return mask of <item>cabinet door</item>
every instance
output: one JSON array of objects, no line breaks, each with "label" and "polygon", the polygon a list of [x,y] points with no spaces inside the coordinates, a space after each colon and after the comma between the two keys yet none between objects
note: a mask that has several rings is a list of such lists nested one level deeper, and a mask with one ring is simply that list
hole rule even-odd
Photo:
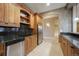
[{"label": "cabinet door", "polygon": [[8,20],[9,24],[12,24],[13,27],[14,23],[14,5],[13,4],[9,4],[8,7],[9,7],[8,14],[9,19]]},{"label": "cabinet door", "polygon": [[14,24],[14,8],[12,4],[8,3],[6,3],[5,6],[5,24],[9,24],[8,25],[11,26],[10,24]]},{"label": "cabinet door", "polygon": [[72,49],[68,44],[68,56],[72,56]]},{"label": "cabinet door", "polygon": [[33,36],[30,36],[29,39],[29,51],[31,52],[33,49]]},{"label": "cabinet door", "polygon": [[62,43],[63,48],[63,52],[64,56],[67,56],[68,55],[67,50],[67,39],[63,38],[63,45]]},{"label": "cabinet door", "polygon": [[40,18],[37,14],[37,23],[40,23]]},{"label": "cabinet door", "polygon": [[63,50],[64,56],[67,56],[67,45],[63,44]]},{"label": "cabinet door", "polygon": [[25,37],[24,46],[24,51],[26,56],[29,52],[29,44],[28,46],[29,42],[29,38]]},{"label": "cabinet door", "polygon": [[25,49],[25,53],[26,55],[32,51],[32,41],[31,36],[27,37],[25,39],[25,45],[24,43]]},{"label": "cabinet door", "polygon": [[30,14],[31,16],[30,15],[30,20],[31,28],[34,28],[34,23],[35,19],[34,21],[34,15]]},{"label": "cabinet door", "polygon": [[67,45],[68,49],[68,56],[73,56],[74,50],[73,51],[74,47],[69,41],[68,43],[68,47]]},{"label": "cabinet door", "polygon": [[4,21],[4,4],[2,3],[0,3],[0,23],[3,23]]},{"label": "cabinet door", "polygon": [[14,22],[16,26],[16,27],[20,27],[20,9],[16,6],[14,6]]},{"label": "cabinet door", "polygon": [[25,39],[25,45],[24,43],[25,49],[24,47],[25,51],[25,55],[26,55],[32,51],[37,45],[37,36],[35,35],[27,37]]},{"label": "cabinet door", "polygon": [[4,56],[5,54],[5,48],[4,44],[1,44],[0,42],[0,56]]},{"label": "cabinet door", "polygon": [[73,48],[73,56],[79,56],[79,49],[77,48]]},{"label": "cabinet door", "polygon": [[32,43],[33,49],[37,46],[37,35],[33,35],[32,39]]}]

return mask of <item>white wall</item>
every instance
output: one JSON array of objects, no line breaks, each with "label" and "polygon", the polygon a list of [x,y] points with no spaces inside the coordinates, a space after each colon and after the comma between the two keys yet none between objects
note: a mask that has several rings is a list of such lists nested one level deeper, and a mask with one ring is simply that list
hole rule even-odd
[{"label": "white wall", "polygon": [[[71,32],[71,11],[64,9],[66,8],[63,8],[59,9],[49,12],[42,14],[43,16],[43,21],[45,21],[45,19],[55,16],[58,16],[59,18],[59,19],[60,23],[59,21],[60,25],[59,24],[60,28],[60,32],[62,29],[62,32]],[[43,35],[45,35],[46,34],[44,30],[43,31]],[[48,34],[48,33],[47,32],[47,34]]]},{"label": "white wall", "polygon": [[[56,29],[55,27],[54,27],[56,23],[53,23],[57,21],[52,22],[54,21],[52,20],[58,20],[58,18],[54,18],[56,17],[52,18],[48,18],[44,20],[46,21],[43,21],[43,28],[44,36],[47,37],[53,37],[55,34],[54,33]],[[49,26],[46,25],[49,24]]]}]

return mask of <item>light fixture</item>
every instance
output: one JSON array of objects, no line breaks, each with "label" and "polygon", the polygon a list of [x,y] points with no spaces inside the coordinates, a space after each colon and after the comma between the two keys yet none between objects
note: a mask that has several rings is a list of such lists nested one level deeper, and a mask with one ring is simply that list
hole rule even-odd
[{"label": "light fixture", "polygon": [[49,4],[51,3],[46,3],[47,6],[51,5]]},{"label": "light fixture", "polygon": [[77,21],[79,20],[78,16],[77,15],[77,3],[76,5],[76,16],[74,20]]},{"label": "light fixture", "polygon": [[48,23],[45,24],[47,25],[45,26],[50,27],[50,24]]}]

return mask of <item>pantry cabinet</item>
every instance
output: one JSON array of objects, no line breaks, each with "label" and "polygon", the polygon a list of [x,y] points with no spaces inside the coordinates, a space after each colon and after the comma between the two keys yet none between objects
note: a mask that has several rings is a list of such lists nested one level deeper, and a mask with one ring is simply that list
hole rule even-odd
[{"label": "pantry cabinet", "polygon": [[[0,4],[0,26],[4,26],[13,27],[19,27],[19,25],[16,25],[20,23],[19,20],[20,22],[20,9],[16,6],[13,4],[7,3],[4,3]],[[17,23],[16,24],[16,22],[17,22]]]}]

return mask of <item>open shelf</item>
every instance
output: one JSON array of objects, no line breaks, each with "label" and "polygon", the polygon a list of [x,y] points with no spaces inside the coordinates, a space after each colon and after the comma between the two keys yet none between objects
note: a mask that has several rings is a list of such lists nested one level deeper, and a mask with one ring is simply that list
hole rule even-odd
[{"label": "open shelf", "polygon": [[30,25],[30,14],[26,11],[28,10],[22,9],[20,11],[21,14],[20,15],[21,23],[28,24]]},{"label": "open shelf", "polygon": [[19,16],[23,19],[25,19],[29,20],[30,18],[29,17]]},{"label": "open shelf", "polygon": [[30,23],[20,22],[21,23],[27,24],[30,25]]}]

